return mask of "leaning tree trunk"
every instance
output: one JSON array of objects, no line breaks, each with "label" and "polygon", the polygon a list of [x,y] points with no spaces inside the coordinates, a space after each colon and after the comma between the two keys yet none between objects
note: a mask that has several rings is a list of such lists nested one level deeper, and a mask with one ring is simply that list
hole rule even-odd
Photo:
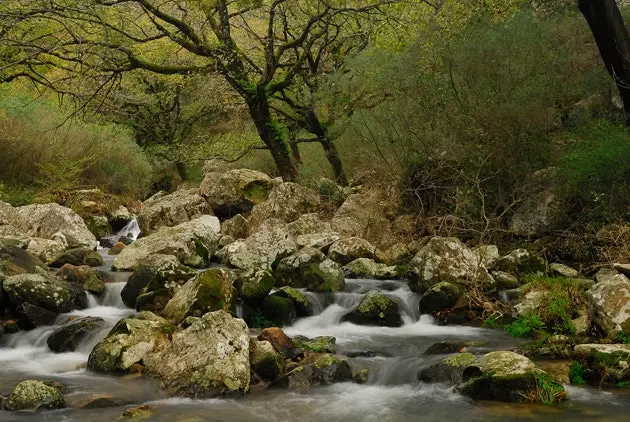
[{"label": "leaning tree trunk", "polygon": [[182,182],[185,182],[189,180],[187,168],[186,163],[182,161],[176,161],[175,164],[178,174]]},{"label": "leaning tree trunk", "polygon": [[589,25],[599,49],[601,56],[608,71],[614,80],[619,90],[620,95],[623,102],[626,115],[626,121],[630,126],[630,40],[620,12],[615,0],[578,0],[578,6]]},{"label": "leaning tree trunk", "polygon": [[326,158],[331,166],[334,173],[336,182],[343,186],[347,186],[348,182],[341,158],[333,140],[329,137],[327,129],[320,121],[313,109],[311,108],[303,114],[308,125],[308,130],[315,135],[318,141],[321,145],[325,153]]},{"label": "leaning tree trunk", "polygon": [[285,135],[271,116],[271,110],[269,107],[269,102],[264,98],[258,97],[247,102],[248,107],[258,134],[267,147],[280,174],[285,181],[293,181],[297,179],[297,169],[291,158],[291,153],[288,141],[284,138]]}]

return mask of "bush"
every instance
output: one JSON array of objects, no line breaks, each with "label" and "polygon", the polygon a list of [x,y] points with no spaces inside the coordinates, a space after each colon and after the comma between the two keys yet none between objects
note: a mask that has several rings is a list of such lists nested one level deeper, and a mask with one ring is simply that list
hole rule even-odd
[{"label": "bush", "polygon": [[538,331],[542,331],[545,327],[541,319],[536,315],[528,315],[518,319],[511,324],[505,327],[507,332],[514,337],[534,337]]}]

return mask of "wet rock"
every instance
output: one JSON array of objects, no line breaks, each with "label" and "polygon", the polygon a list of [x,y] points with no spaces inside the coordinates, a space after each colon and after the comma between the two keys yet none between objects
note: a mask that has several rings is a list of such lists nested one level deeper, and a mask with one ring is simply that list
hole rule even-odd
[{"label": "wet rock", "polygon": [[84,248],[76,248],[67,251],[53,260],[50,265],[52,267],[59,268],[66,264],[70,264],[74,266],[79,266],[86,265],[92,267],[104,266],[104,262],[102,256],[96,251]]},{"label": "wet rock", "polygon": [[141,405],[143,406],[134,407],[126,409],[124,413],[117,420],[136,420],[134,421],[142,420],[151,419],[155,412],[155,407],[148,405]]},{"label": "wet rock", "polygon": [[446,282],[439,282],[426,291],[421,297],[419,303],[419,309],[421,313],[436,313],[445,310],[454,306],[461,295],[460,289],[456,285]]},{"label": "wet rock", "polygon": [[374,279],[379,269],[379,265],[374,260],[367,258],[358,258],[343,267],[344,275],[348,278],[370,279]]},{"label": "wet rock", "polygon": [[166,320],[146,311],[134,316],[123,318],[117,323],[103,340],[96,344],[89,356],[87,365],[89,370],[97,372],[112,374],[123,374],[129,372],[133,365],[143,362],[150,354],[155,353],[165,348],[169,343],[169,337],[176,328]]},{"label": "wet rock", "polygon": [[105,395],[100,396],[92,397],[82,402],[72,406],[73,407],[81,409],[99,409],[111,407],[118,407],[131,404],[132,401]]},{"label": "wet rock", "polygon": [[145,361],[147,374],[160,380],[162,386],[170,395],[202,398],[225,395],[239,395],[249,392],[250,374],[249,347],[249,330],[244,321],[233,317],[225,311],[208,312],[189,327],[173,335],[170,345],[162,350],[151,354]]},{"label": "wet rock", "polygon": [[520,285],[519,281],[517,277],[511,274],[501,271],[493,271],[491,274],[495,281],[498,289],[504,290],[515,289],[519,287]]},{"label": "wet rock", "polygon": [[64,235],[70,248],[84,247],[90,249],[95,249],[97,245],[96,237],[90,232],[82,218],[70,209],[57,204],[52,203],[50,204],[44,204],[30,205],[17,208],[20,219],[24,222],[22,226],[16,227],[23,233],[29,236],[50,239],[52,239],[53,234],[60,233]]},{"label": "wet rock", "polygon": [[287,225],[287,230],[291,235],[295,237],[325,233],[332,233],[330,222],[322,221],[317,213],[303,214],[296,220],[288,224]]},{"label": "wet rock", "polygon": [[[167,304],[181,287],[199,273],[197,271],[177,263],[167,262],[157,268],[145,267],[143,271],[138,271],[134,272],[133,282],[136,289],[139,285],[143,286],[139,292],[135,300],[135,309],[139,311],[145,310],[157,313],[161,312]],[[133,300],[133,293],[131,285],[128,291],[124,291],[130,285],[129,281],[123,290],[123,300]],[[146,277],[143,281],[142,277]]]},{"label": "wet rock", "polygon": [[22,249],[14,246],[10,246],[1,248],[0,249],[0,271],[7,276],[9,276],[26,273],[35,273],[39,271],[38,269],[45,269],[47,265],[37,257]]},{"label": "wet rock", "polygon": [[62,279],[80,285],[89,292],[96,294],[102,294],[105,290],[105,285],[104,280],[102,280],[99,272],[86,265],[79,266],[75,266],[71,264],[65,264],[57,271],[56,275]]},{"label": "wet rock", "polygon": [[272,344],[267,341],[250,340],[250,357],[251,369],[259,376],[266,380],[275,380],[282,374],[284,365],[282,357],[277,353]]},{"label": "wet rock", "polygon": [[287,223],[291,223],[305,214],[316,212],[320,204],[320,196],[313,190],[299,185],[295,183],[287,182],[273,187],[266,201],[255,205],[250,215],[249,222],[250,233],[255,232],[264,221],[272,218],[281,220]]},{"label": "wet rock", "polygon": [[178,324],[189,316],[201,317],[208,312],[222,310],[229,313],[234,307],[234,301],[236,296],[232,284],[232,278],[230,272],[224,269],[210,269],[200,273],[177,290],[175,294],[162,311],[162,315],[166,318]]},{"label": "wet rock", "polygon": [[166,255],[174,255],[182,264],[194,267],[203,267],[208,264],[210,258],[216,251],[218,247],[219,236],[216,225],[216,217],[203,216],[194,220],[183,223],[177,226],[164,228],[158,232],[139,239],[124,249],[116,258],[112,267],[118,271],[130,271],[146,262],[154,254]]},{"label": "wet rock", "polygon": [[261,313],[267,320],[272,322],[275,325],[283,326],[292,324],[296,320],[297,313],[292,301],[290,299],[272,295],[264,298],[259,308]]},{"label": "wet rock", "polygon": [[589,314],[592,321],[607,335],[613,337],[618,331],[626,331],[630,332],[630,280],[624,275],[618,274],[594,285],[587,293],[589,304]]},{"label": "wet rock", "polygon": [[472,363],[467,365],[463,373],[463,383],[457,388],[459,392],[476,400],[490,400],[512,402],[555,403],[566,399],[566,393],[563,387],[535,365],[530,359],[512,352],[500,351],[484,355]]},{"label": "wet rock", "polygon": [[482,343],[474,341],[442,341],[437,343],[432,344],[424,353],[429,355],[436,354],[441,354],[462,353],[466,352],[471,348],[476,348],[482,345]]},{"label": "wet rock", "polygon": [[305,317],[311,315],[311,305],[308,298],[305,294],[298,290],[291,287],[285,286],[280,288],[271,295],[276,296],[282,297],[288,299],[292,302],[295,309],[297,317]]},{"label": "wet rock", "polygon": [[319,250],[327,254],[331,245],[339,240],[340,240],[341,236],[334,232],[322,232],[318,233],[298,235],[295,239],[295,242],[298,248],[298,249],[307,248],[314,248]]},{"label": "wet rock", "polygon": [[[210,216],[215,215],[207,201],[199,194],[197,189],[191,189],[189,190],[179,190],[171,194],[163,196],[144,205],[142,211],[138,214],[137,221],[143,235],[147,235],[155,232],[162,227],[172,227],[195,219],[205,215]],[[215,222],[219,227],[217,231],[221,229],[217,218]]]},{"label": "wet rock", "polygon": [[450,356],[437,363],[422,369],[418,374],[418,380],[423,382],[434,383],[447,383],[453,385],[457,385],[462,381],[464,370],[466,367],[476,361],[476,357],[470,353],[462,353],[452,356]]},{"label": "wet rock", "polygon": [[108,221],[113,231],[117,232],[124,228],[134,217],[126,207],[121,205],[113,211],[109,213],[108,217]]},{"label": "wet rock", "polygon": [[399,311],[399,306],[398,302],[379,291],[373,290],[366,293],[359,305],[348,314],[344,316],[344,320],[360,325],[375,325],[382,326],[397,327],[402,325],[402,320]]},{"label": "wet rock", "polygon": [[240,296],[246,304],[252,306],[260,303],[269,293],[273,289],[275,282],[273,275],[269,270],[261,270],[251,269],[240,273],[238,277],[240,288]]},{"label": "wet rock", "polygon": [[367,258],[379,260],[382,260],[382,253],[377,250],[377,248],[365,240],[357,237],[351,237],[349,238],[341,239],[331,245],[328,252],[328,256],[333,260],[342,264],[347,264],[359,258]]},{"label": "wet rock", "polygon": [[37,257],[45,263],[49,263],[59,256],[63,254],[67,246],[56,240],[43,239],[39,238],[33,238],[28,243],[27,252]]},{"label": "wet rock", "polygon": [[16,315],[19,315],[19,327],[23,329],[28,330],[40,326],[53,325],[57,317],[57,313],[29,303],[22,303],[14,307]]},{"label": "wet rock", "polygon": [[121,242],[118,242],[111,246],[111,247],[109,251],[108,250],[108,255],[118,255],[126,246],[125,244]]},{"label": "wet rock", "polygon": [[578,271],[563,264],[559,263],[553,263],[549,265],[549,270],[551,274],[562,277],[569,278],[574,278],[578,277]]},{"label": "wet rock", "polygon": [[310,338],[302,336],[294,336],[292,339],[297,348],[305,351],[317,353],[324,353],[335,354],[337,351],[336,342],[336,338],[331,336],[321,336],[313,338]]},{"label": "wet rock", "polygon": [[293,359],[301,354],[300,353],[291,339],[279,327],[272,327],[270,328],[266,328],[260,332],[257,338],[260,341],[268,341],[283,358]]},{"label": "wet rock", "polygon": [[84,221],[89,231],[94,235],[97,240],[112,234],[112,229],[106,216],[101,216],[91,215],[84,217]]},{"label": "wet rock", "polygon": [[584,378],[591,384],[601,386],[602,384],[609,385],[616,385],[630,381],[630,366],[629,362],[630,354],[630,345],[626,344],[583,344],[576,345],[573,352],[574,356],[574,360],[578,361],[585,369]]},{"label": "wet rock", "polygon": [[200,192],[208,201],[217,216],[221,218],[229,218],[237,214],[243,214],[250,211],[255,205],[266,201],[273,186],[273,182],[269,176],[263,173],[257,171],[246,169],[231,170],[219,175],[212,173],[207,174],[200,188]]},{"label": "wet rock", "polygon": [[342,268],[326,257],[321,251],[311,248],[305,248],[288,257],[282,259],[278,264],[274,274],[277,286],[287,286],[297,288],[306,288],[311,291],[320,292],[334,292],[341,291],[345,284]]},{"label": "wet rock", "polygon": [[312,354],[300,362],[301,363],[274,384],[278,386],[290,389],[303,389],[323,385],[330,385],[339,382],[349,382],[353,380],[352,370],[345,359],[331,354]]},{"label": "wet rock", "polygon": [[48,347],[54,352],[59,353],[74,351],[84,339],[94,332],[102,329],[105,325],[105,320],[97,317],[83,317],[71,321],[56,330],[48,337],[47,342]]},{"label": "wet rock", "polygon": [[32,380],[27,380],[19,383],[8,397],[6,403],[6,408],[11,411],[28,410],[57,409],[65,408],[65,401],[63,395],[59,390],[40,381]]}]

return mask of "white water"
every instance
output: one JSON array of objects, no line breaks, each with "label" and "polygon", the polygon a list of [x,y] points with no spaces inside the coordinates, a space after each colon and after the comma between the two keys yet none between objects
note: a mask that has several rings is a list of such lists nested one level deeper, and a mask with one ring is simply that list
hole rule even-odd
[{"label": "white water", "polygon": [[131,240],[135,241],[138,237],[141,232],[140,228],[138,224],[137,218],[134,218],[114,236],[118,237],[125,236],[130,238]]}]

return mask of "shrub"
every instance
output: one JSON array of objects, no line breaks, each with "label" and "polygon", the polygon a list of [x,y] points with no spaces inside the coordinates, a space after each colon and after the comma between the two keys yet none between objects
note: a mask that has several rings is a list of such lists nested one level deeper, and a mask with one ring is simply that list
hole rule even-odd
[{"label": "shrub", "polygon": [[518,319],[511,324],[505,327],[507,332],[514,337],[534,337],[536,334],[536,332],[543,330],[545,327],[541,319],[536,315],[528,315]]},{"label": "shrub", "polygon": [[569,381],[571,381],[571,384],[578,384],[576,385],[584,384],[587,372],[587,369],[580,362],[572,361],[569,370]]}]

